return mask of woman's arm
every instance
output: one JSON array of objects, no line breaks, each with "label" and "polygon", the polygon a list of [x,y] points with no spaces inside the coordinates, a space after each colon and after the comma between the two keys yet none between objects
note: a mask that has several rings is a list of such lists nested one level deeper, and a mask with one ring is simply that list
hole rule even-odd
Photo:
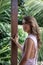
[{"label": "woman's arm", "polygon": [[12,38],[11,38],[13,41],[22,52],[23,50],[23,46],[18,42],[14,42],[16,41]]},{"label": "woman's arm", "polygon": [[17,47],[22,51],[23,51],[23,49],[22,45],[18,42],[17,44],[16,42]]},{"label": "woman's arm", "polygon": [[19,65],[25,65],[26,61],[29,59],[31,52],[33,44],[33,40],[32,40],[29,38],[27,38],[26,43],[26,50],[24,56],[21,61]]}]

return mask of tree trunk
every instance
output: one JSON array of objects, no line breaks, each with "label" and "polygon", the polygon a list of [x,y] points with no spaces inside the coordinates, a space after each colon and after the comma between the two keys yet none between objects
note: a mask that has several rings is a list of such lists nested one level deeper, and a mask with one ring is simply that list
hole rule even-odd
[{"label": "tree trunk", "polygon": [[[18,11],[18,0],[11,0],[11,36],[14,37],[15,37],[16,33],[17,35],[17,31],[18,29],[17,30],[18,26],[17,28],[18,22],[18,17],[17,19]],[[13,41],[11,41],[11,65],[17,65],[17,47]]]}]

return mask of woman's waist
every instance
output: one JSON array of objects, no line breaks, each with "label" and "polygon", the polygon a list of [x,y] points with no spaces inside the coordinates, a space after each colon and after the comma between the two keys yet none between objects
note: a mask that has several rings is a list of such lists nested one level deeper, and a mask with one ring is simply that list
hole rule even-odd
[{"label": "woman's waist", "polygon": [[[28,57],[27,62],[36,62],[37,60],[37,58],[35,57],[33,58],[29,58]],[[22,57],[23,59],[23,56]]]},{"label": "woman's waist", "polygon": [[30,59],[30,58],[26,61],[26,65],[30,65],[28,64],[32,65],[36,65],[37,64],[37,60],[35,58],[33,59],[34,58]]},{"label": "woman's waist", "polygon": [[[32,60],[36,58],[36,56],[30,56],[28,59]],[[24,55],[25,54],[22,54],[22,58]]]}]

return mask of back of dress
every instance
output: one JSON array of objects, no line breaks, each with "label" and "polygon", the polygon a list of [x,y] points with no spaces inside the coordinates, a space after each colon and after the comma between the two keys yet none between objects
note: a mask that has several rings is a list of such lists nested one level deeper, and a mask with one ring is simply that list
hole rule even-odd
[{"label": "back of dress", "polygon": [[[38,58],[38,54],[37,45],[37,39],[35,35],[32,34],[28,35],[27,39],[28,38],[29,38],[33,40],[34,42],[35,48],[36,50],[35,57],[31,59],[28,59],[25,65],[37,65]],[[24,55],[24,53],[22,53],[22,58]],[[24,47],[25,46],[21,47],[24,48]]]}]

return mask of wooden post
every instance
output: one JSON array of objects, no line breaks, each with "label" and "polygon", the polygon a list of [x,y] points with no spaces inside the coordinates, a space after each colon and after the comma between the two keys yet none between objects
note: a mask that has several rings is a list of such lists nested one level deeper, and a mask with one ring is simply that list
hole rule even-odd
[{"label": "wooden post", "polygon": [[[18,11],[18,0],[11,0],[11,36],[14,37],[15,37],[15,34],[17,34],[17,30],[18,26],[17,28],[18,22],[18,17],[17,19]],[[13,41],[11,41],[11,65],[17,65],[17,47]]]}]

